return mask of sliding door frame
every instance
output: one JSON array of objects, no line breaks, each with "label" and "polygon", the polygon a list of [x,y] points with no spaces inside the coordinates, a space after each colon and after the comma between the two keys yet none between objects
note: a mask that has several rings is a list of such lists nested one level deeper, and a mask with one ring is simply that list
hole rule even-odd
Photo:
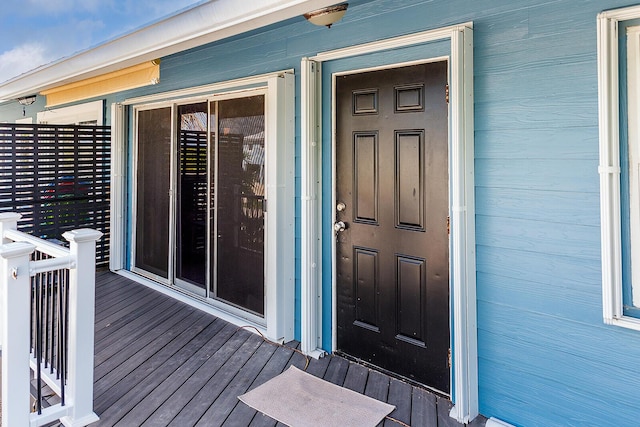
[{"label": "sliding door frame", "polygon": [[[112,248],[117,252],[129,250],[130,255],[128,268],[125,262],[112,265],[113,269],[124,268],[148,279],[139,281],[155,288],[157,283],[164,285],[158,289],[179,299],[189,301],[224,319],[240,325],[254,325],[271,340],[286,341],[294,339],[295,287],[295,176],[295,138],[294,77],[292,69],[248,78],[131,99],[113,105],[112,110],[124,115],[129,105],[133,112],[133,135],[131,139],[132,168],[129,177],[132,190],[130,198],[123,192],[112,203],[116,206],[131,206],[131,227],[129,236],[113,241],[120,247]],[[259,94],[265,95],[265,198],[268,202],[268,211],[264,212],[265,316],[261,317],[213,298],[185,293],[175,287],[175,255],[177,156],[176,106],[190,103],[246,97]],[[143,270],[135,265],[136,236],[138,149],[138,111],[172,107],[172,137],[170,199],[170,255],[168,280]],[[125,214],[112,215],[112,226],[124,228]],[[114,170],[120,170],[124,165],[114,165]],[[118,156],[118,162],[124,162],[124,156]],[[207,278],[207,290],[212,279]],[[214,124],[209,123],[209,140],[211,128]],[[119,137],[126,138],[126,132]]]}]

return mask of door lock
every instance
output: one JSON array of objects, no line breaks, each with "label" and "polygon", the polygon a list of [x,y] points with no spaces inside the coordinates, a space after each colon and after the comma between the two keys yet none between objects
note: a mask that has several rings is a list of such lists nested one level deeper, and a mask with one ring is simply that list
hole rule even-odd
[{"label": "door lock", "polygon": [[339,212],[341,212],[345,210],[346,208],[346,204],[343,202],[338,202],[336,206],[336,210]]},{"label": "door lock", "polygon": [[347,227],[347,225],[342,221],[339,221],[335,222],[333,227],[336,234],[344,231]]}]

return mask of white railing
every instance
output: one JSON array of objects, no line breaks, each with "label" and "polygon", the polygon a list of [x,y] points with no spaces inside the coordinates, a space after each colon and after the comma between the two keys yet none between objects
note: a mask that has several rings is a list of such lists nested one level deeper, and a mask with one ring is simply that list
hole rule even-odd
[{"label": "white railing", "polygon": [[[2,427],[33,427],[42,426],[57,420],[67,427],[85,426],[100,419],[93,411],[93,382],[95,287],[95,244],[103,233],[90,229],[81,229],[67,232],[62,235],[70,244],[69,249],[16,230],[20,214],[0,212],[0,329],[2,348]],[[41,390],[44,383],[60,397],[60,403],[45,408],[42,404]],[[37,394],[34,412],[30,402],[30,378],[35,378]]]}]

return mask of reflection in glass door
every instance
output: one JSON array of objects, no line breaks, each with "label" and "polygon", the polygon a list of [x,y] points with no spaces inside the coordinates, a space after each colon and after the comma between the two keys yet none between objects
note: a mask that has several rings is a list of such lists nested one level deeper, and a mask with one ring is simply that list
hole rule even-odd
[{"label": "reflection in glass door", "polygon": [[264,315],[264,255],[265,167],[265,124],[264,95],[226,100],[217,102],[218,131],[217,148],[217,172],[211,176],[211,186],[216,189],[216,233],[212,233],[211,245],[215,250],[215,262],[212,262],[212,292],[218,298],[260,315]]},{"label": "reflection in glass door", "polygon": [[178,106],[178,161],[176,215],[176,264],[175,275],[177,284],[199,293],[193,286],[201,289],[203,294],[206,287],[207,243],[207,159],[208,143],[207,102]]}]

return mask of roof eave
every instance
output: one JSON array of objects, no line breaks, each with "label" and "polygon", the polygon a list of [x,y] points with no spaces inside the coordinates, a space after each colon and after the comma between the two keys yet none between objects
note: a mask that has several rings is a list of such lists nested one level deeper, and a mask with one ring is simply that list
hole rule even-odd
[{"label": "roof eave", "polygon": [[216,0],[201,4],[102,44],[74,55],[40,67],[0,84],[0,99],[13,99],[32,94],[61,85],[96,76],[153,59],[160,58],[192,48],[264,27],[302,14],[320,8],[335,4],[337,0],[263,0],[259,2],[237,2],[237,0]]}]

